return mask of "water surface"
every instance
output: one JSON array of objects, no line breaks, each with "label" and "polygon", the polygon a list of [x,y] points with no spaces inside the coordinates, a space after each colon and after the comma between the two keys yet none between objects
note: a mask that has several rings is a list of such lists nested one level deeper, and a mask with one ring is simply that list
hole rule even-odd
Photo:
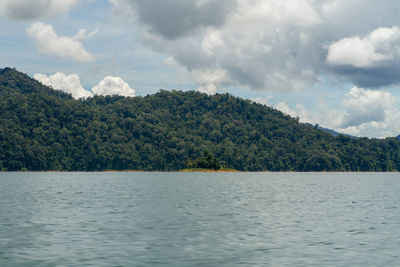
[{"label": "water surface", "polygon": [[0,173],[0,266],[400,266],[400,174],[394,173],[161,173]]}]

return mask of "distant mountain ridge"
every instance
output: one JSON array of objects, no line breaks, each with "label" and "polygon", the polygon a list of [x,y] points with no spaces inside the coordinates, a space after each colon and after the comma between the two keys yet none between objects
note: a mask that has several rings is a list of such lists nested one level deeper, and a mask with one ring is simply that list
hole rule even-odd
[{"label": "distant mountain ridge", "polygon": [[184,169],[192,161],[202,156],[203,151],[208,150],[226,167],[244,171],[395,171],[400,170],[400,141],[396,138],[375,139],[350,137],[332,134],[303,123],[275,109],[227,94],[218,94],[211,96],[193,91],[186,92],[161,90],[156,94],[143,97],[96,96],[83,100],[75,100],[68,94],[50,88],[14,69],[6,68],[0,70],[0,169],[4,171],[25,170],[41,171],[48,170],[85,171],[118,170],[151,170],[168,171]]},{"label": "distant mountain ridge", "polygon": [[[354,137],[352,136],[347,134],[341,133],[331,129],[319,126],[318,124],[317,124],[313,126],[317,128],[315,129],[318,129],[330,134],[336,137],[340,135],[348,136],[349,137]],[[308,123],[305,124],[312,126],[312,124]]]}]

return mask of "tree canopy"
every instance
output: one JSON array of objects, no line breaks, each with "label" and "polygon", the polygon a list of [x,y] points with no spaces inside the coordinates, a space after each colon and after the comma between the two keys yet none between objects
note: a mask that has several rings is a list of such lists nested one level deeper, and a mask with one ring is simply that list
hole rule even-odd
[{"label": "tree canopy", "polygon": [[187,165],[188,168],[191,169],[207,169],[218,170],[222,169],[222,167],[219,160],[215,158],[213,154],[207,150],[206,149],[203,153],[203,156],[193,161],[189,161]]},{"label": "tree canopy", "polygon": [[87,99],[75,100],[70,95],[45,86],[28,76],[13,69],[7,68],[0,70],[0,169],[9,171],[18,170],[54,170],[83,171],[118,170],[153,170],[168,171],[184,169],[188,162],[201,158],[205,149],[217,158],[223,166],[244,171],[400,171],[400,158],[399,154],[400,142],[397,138],[376,139],[358,138],[342,135],[335,136],[311,125],[305,124],[275,109],[227,94],[218,94],[211,96],[193,91],[169,91],[161,90],[157,93],[143,97],[95,96]]}]

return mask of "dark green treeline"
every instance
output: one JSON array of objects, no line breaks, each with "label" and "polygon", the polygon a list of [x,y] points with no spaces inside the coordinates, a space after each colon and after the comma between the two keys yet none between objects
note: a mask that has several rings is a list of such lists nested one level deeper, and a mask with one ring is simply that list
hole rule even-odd
[{"label": "dark green treeline", "polygon": [[84,100],[74,100],[70,95],[52,89],[13,69],[7,68],[0,70],[0,170],[66,170],[70,171],[123,170],[162,170],[167,171],[183,169],[187,163],[202,156],[202,151],[209,150],[224,166],[245,171],[387,171],[400,170],[399,141],[395,138],[378,139],[354,138],[341,135],[336,137],[310,125],[299,123],[298,119],[292,118],[272,108],[226,94],[219,94],[211,96],[192,91],[187,92],[162,90],[156,94],[143,97],[97,96]]}]

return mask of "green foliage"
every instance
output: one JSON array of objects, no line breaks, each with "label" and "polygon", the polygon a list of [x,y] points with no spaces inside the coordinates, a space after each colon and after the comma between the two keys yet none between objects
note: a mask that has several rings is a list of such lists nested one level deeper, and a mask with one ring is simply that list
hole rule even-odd
[{"label": "green foliage", "polygon": [[[197,92],[168,91],[162,90],[155,94],[142,97],[97,96],[84,100],[74,100],[71,95],[51,89],[13,69],[7,68],[0,70],[0,170],[66,170],[71,171],[124,170],[158,170],[167,171],[184,169],[187,162],[197,159],[194,163],[214,168],[219,165],[211,159],[220,159],[220,164],[236,170],[251,171],[400,171],[400,141],[395,138],[378,139],[354,138],[343,135],[334,136],[311,125],[299,123],[298,119],[286,115],[272,108],[226,94],[219,94],[211,96]],[[209,150],[211,154],[203,155],[203,150]]]},{"label": "green foliage", "polygon": [[219,160],[214,157],[212,153],[207,150],[206,149],[203,153],[203,156],[193,161],[189,161],[187,165],[187,168],[192,169],[207,169],[218,170],[222,169],[222,167]]}]

